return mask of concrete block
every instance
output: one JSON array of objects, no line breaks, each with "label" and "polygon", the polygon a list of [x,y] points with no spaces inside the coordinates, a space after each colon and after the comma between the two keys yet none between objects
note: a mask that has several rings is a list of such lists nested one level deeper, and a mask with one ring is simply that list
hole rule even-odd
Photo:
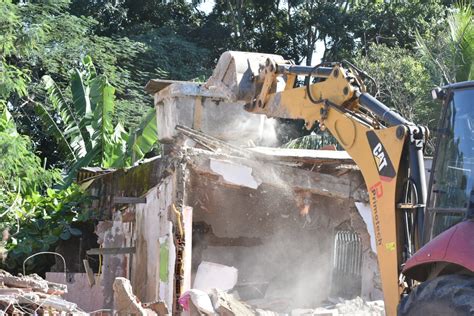
[{"label": "concrete block", "polygon": [[178,125],[189,127],[226,141],[238,144],[246,144],[250,139],[254,142],[270,145],[276,140],[276,136],[273,119],[268,119],[262,115],[248,113],[244,110],[242,101],[236,102],[232,101],[221,91],[215,89],[211,90],[199,84],[190,82],[177,82],[168,86],[154,95],[157,114],[157,125],[159,141],[163,143],[169,143],[173,142],[178,133],[175,128]]}]

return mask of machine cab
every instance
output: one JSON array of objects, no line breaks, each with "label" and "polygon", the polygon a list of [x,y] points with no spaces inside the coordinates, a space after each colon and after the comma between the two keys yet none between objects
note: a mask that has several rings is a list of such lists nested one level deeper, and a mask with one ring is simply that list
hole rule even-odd
[{"label": "machine cab", "polygon": [[431,171],[430,188],[428,197],[427,214],[424,238],[425,243],[464,219],[467,215],[471,198],[474,202],[474,80],[450,85],[434,91],[434,97],[444,100],[441,118],[438,128],[438,136],[436,152]]},{"label": "machine cab", "polygon": [[465,273],[474,273],[474,80],[450,85],[434,91],[437,98],[444,101],[441,118],[438,128],[437,146],[431,172],[428,197],[424,227],[424,245],[410,258],[404,263],[403,274],[411,279],[423,282],[444,274]]}]

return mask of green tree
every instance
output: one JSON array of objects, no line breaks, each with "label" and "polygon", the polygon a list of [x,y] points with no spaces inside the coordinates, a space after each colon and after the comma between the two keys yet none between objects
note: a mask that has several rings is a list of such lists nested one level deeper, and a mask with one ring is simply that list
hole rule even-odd
[{"label": "green tree", "polygon": [[[73,236],[81,235],[81,231],[74,227],[76,222],[88,220],[90,214],[84,209],[86,200],[79,187],[74,185],[66,189],[53,188],[62,183],[60,169],[45,169],[40,159],[35,153],[31,141],[27,136],[21,135],[17,132],[14,121],[5,106],[0,105],[0,167],[0,227],[3,237],[0,241],[0,266],[16,272],[20,272],[23,260],[33,253],[40,251],[52,251],[60,238],[66,240]],[[42,271],[51,265],[47,258],[37,257],[29,263],[28,270],[38,272]]]},{"label": "green tree", "polygon": [[49,102],[45,104],[37,102],[37,110],[49,133],[53,136],[64,151],[70,165],[68,181],[72,179],[78,169],[85,166],[118,167],[129,166],[141,159],[156,145],[157,137],[155,110],[151,109],[136,129],[130,133],[125,130],[120,122],[114,125],[113,116],[115,109],[115,89],[108,81],[107,77],[97,73],[90,57],[84,57],[82,71],[77,69],[73,73],[70,86],[72,98],[72,102],[66,99],[62,91],[51,77],[47,76],[43,78]]},{"label": "green tree", "polygon": [[60,179],[60,175],[59,170],[46,170],[43,166],[40,159],[36,156],[32,150],[32,145],[28,137],[19,134],[16,129],[15,124],[10,114],[4,105],[0,105],[0,155],[2,158],[0,160],[0,193],[7,194],[10,192],[21,194],[29,194],[51,186]]},{"label": "green tree", "polygon": [[[47,158],[52,158],[43,141],[56,148],[44,132],[55,130],[62,134],[58,158],[59,166],[65,161],[72,166],[71,176],[81,166],[91,162],[108,166],[129,165],[143,157],[156,142],[156,126],[153,110],[147,113],[143,122],[136,118],[138,128],[129,133],[117,122],[114,99],[115,91],[109,81],[118,83],[119,105],[136,103],[147,109],[145,102],[139,102],[143,83],[135,79],[144,74],[138,69],[127,70],[127,66],[144,46],[125,38],[113,39],[92,34],[91,29],[95,22],[89,18],[69,15],[67,1],[55,1],[39,0],[18,4],[8,1],[0,1],[0,216],[0,229],[4,235],[0,242],[2,259],[1,265],[13,271],[19,271],[25,257],[39,251],[53,250],[60,239],[66,240],[82,233],[77,224],[91,219],[83,193],[75,184],[65,188],[60,169],[48,168]],[[50,265],[45,257],[36,257],[27,264],[27,271],[44,271]],[[89,58],[83,66],[78,61],[89,53],[103,61],[96,70]],[[50,119],[48,129],[43,129],[40,123],[41,117],[36,114],[35,107]],[[73,68],[79,68],[73,74],[73,86],[70,92],[66,88]],[[48,94],[44,94],[44,81],[48,84]],[[40,158],[38,150],[46,151]],[[138,112],[137,118],[141,118],[143,112]],[[105,77],[102,72],[107,72],[109,76]],[[71,109],[82,111],[73,113]],[[80,106],[73,109],[72,104]]]},{"label": "green tree", "polygon": [[461,3],[452,10],[443,24],[442,30],[438,33],[428,37],[424,37],[419,33],[417,37],[418,48],[433,77],[438,78],[437,83],[441,85],[449,83],[470,80],[474,80],[474,25],[471,5],[465,3]]},{"label": "green tree", "polygon": [[430,96],[430,92],[433,87],[433,83],[429,74],[425,67],[416,54],[407,49],[374,44],[369,47],[367,54],[359,54],[355,60],[355,63],[373,77],[377,83],[377,87],[373,87],[377,98],[388,106],[394,109],[407,119],[422,124],[431,124],[436,117],[438,116],[434,113]]},{"label": "green tree", "polygon": [[[372,76],[377,83],[377,87],[369,86],[375,92],[375,96],[386,105],[400,113],[404,117],[411,121],[421,125],[428,126],[431,131],[436,130],[440,112],[439,104],[433,102],[430,93],[433,88],[437,85],[438,78],[432,76],[426,64],[418,54],[408,49],[372,44],[366,52],[360,54],[356,57],[354,62]],[[434,150],[435,135],[433,134],[427,145],[428,154]]]},{"label": "green tree", "polygon": [[[156,67],[141,68],[142,64],[136,62],[138,56],[146,50],[145,45],[124,37],[113,37],[101,36],[94,33],[97,23],[93,18],[85,16],[77,16],[69,13],[69,1],[65,0],[52,1],[45,0],[25,1],[20,4],[15,4],[9,1],[0,1],[0,26],[1,30],[0,65],[0,92],[9,104],[9,108],[16,121],[19,132],[30,136],[42,158],[46,159],[48,164],[60,166],[63,160],[62,153],[56,150],[56,142],[44,133],[41,123],[34,110],[34,103],[44,102],[41,81],[44,75],[50,75],[62,90],[69,84],[70,70],[78,67],[81,59],[85,56],[90,56],[101,63],[97,66],[97,73],[107,73],[108,79],[116,89],[116,110],[114,114],[114,122],[123,121],[126,129],[135,128],[152,105],[152,98],[143,92],[143,88],[149,78],[155,77]],[[70,98],[70,93],[66,92],[65,97]],[[15,91],[9,88],[15,86]]]},{"label": "green tree", "polygon": [[359,53],[367,53],[372,44],[383,44],[389,47],[398,47],[411,50],[415,49],[416,43],[415,33],[418,32],[423,35],[436,33],[439,29],[439,22],[445,18],[446,7],[440,0],[430,1],[423,0],[405,1],[386,1],[370,0],[368,1],[353,1],[347,19],[333,24],[334,32],[328,32],[331,43],[325,55],[326,59],[337,60],[357,55]]}]

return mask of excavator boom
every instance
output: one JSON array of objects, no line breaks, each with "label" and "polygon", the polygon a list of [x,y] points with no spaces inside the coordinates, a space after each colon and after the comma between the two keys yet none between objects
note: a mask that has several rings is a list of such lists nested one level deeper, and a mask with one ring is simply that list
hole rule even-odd
[{"label": "excavator boom", "polygon": [[[213,74],[206,84],[209,89],[218,88],[225,92],[229,98],[244,104],[247,111],[285,119],[303,119],[308,130],[318,121],[322,128],[327,128],[358,165],[366,182],[371,207],[386,310],[388,315],[395,315],[400,296],[403,289],[399,277],[403,263],[420,245],[426,196],[423,151],[427,130],[410,122],[377,100],[367,92],[361,72],[354,67],[345,68],[339,63],[326,64],[314,67],[297,66],[277,55],[236,52],[226,52],[221,57]],[[296,85],[297,81],[300,76],[306,77],[307,84]],[[315,83],[311,82],[310,78],[315,78]]]}]

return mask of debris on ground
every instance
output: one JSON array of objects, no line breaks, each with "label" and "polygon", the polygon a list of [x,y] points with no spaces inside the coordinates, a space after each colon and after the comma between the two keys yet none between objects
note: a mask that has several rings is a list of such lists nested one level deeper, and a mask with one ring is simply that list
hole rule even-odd
[{"label": "debris on ground", "polygon": [[272,311],[271,304],[268,304],[268,308],[259,308],[249,302],[242,302],[233,295],[218,289],[213,289],[207,293],[200,290],[193,289],[184,293],[181,297],[179,301],[184,310],[192,316],[205,315],[234,316],[240,315],[249,316],[277,316],[281,315],[298,316],[374,316],[385,316],[384,305],[383,301],[366,301],[359,297],[349,300],[340,299],[333,300],[324,307],[320,307],[312,309],[294,309],[288,313],[284,313]]},{"label": "debris on ground", "polygon": [[87,314],[78,309],[77,304],[65,300],[60,296],[67,292],[67,285],[47,281],[35,274],[24,276],[22,275],[14,276],[4,270],[0,270],[0,315],[56,315],[62,313],[70,313],[76,315],[85,315]]},{"label": "debris on ground", "polygon": [[337,303],[324,307],[320,307],[315,309],[299,309],[291,311],[291,316],[310,316],[315,315],[348,316],[381,316],[385,315],[384,304],[382,300],[374,301],[366,301],[359,297],[348,300],[341,299],[341,298],[336,301]]}]

